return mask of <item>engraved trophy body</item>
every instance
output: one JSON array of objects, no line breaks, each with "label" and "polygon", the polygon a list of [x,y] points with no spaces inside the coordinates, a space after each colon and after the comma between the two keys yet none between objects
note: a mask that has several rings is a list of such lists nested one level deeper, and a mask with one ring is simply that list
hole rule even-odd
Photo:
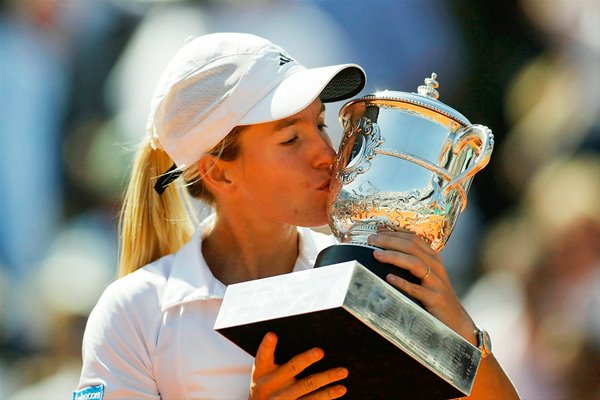
[{"label": "engraved trophy body", "polygon": [[[467,204],[467,193],[474,175],[488,163],[493,147],[493,136],[487,127],[472,124],[462,115],[438,100],[436,75],[432,74],[415,93],[388,91],[380,92],[348,102],[340,111],[340,120],[345,132],[335,161],[328,208],[329,225],[341,244],[323,250],[317,261],[318,266],[356,259],[383,279],[387,273],[403,274],[399,269],[377,262],[372,256],[373,248],[367,245],[367,237],[380,229],[412,231],[428,242],[433,249],[440,251],[448,240],[458,216]],[[416,282],[416,278],[405,272],[403,278]]]},{"label": "engraved trophy body", "polygon": [[275,358],[278,365],[316,345],[324,349],[326,357],[302,372],[300,376],[338,366],[346,366],[351,373],[344,381],[349,399],[389,399],[397,398],[450,399],[470,394],[481,359],[481,351],[434,317],[408,297],[381,279],[391,272],[413,281],[418,279],[397,267],[375,261],[372,247],[367,245],[367,237],[381,228],[414,231],[438,251],[444,246],[461,211],[466,205],[468,190],[474,175],[487,164],[493,147],[493,137],[486,127],[471,124],[465,117],[437,100],[435,73],[415,93],[385,91],[348,102],[340,112],[344,134],[334,167],[329,202],[330,227],[341,242],[320,252],[315,265],[324,267],[240,283],[228,286],[214,328],[253,357],[266,331],[276,332],[279,337]]}]

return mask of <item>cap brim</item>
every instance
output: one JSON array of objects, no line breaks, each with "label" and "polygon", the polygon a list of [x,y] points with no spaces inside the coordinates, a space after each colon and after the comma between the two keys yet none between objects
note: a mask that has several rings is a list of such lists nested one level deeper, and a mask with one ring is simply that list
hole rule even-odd
[{"label": "cap brim", "polygon": [[303,110],[311,104],[321,94],[323,103],[343,100],[356,95],[362,90],[366,82],[366,75],[363,69],[355,64],[343,64],[331,66],[301,70],[287,77],[261,100],[240,120],[239,125],[248,125],[269,122],[286,118]]}]

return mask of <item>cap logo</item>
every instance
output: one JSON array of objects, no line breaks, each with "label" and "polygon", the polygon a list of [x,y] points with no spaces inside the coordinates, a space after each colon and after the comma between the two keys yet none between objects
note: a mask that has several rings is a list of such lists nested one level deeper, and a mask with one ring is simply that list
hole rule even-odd
[{"label": "cap logo", "polygon": [[282,53],[279,53],[280,57],[280,60],[279,65],[281,66],[292,61],[294,61],[292,58]]}]

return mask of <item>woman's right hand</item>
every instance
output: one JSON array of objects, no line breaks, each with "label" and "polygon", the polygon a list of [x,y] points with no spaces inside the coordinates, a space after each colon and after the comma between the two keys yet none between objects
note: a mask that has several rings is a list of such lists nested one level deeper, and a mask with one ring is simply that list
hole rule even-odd
[{"label": "woman's right hand", "polygon": [[342,385],[335,385],[324,388],[324,386],[347,377],[349,372],[344,368],[334,368],[299,379],[294,378],[303,370],[323,358],[324,354],[323,350],[318,348],[311,349],[297,355],[281,366],[275,364],[274,356],[278,338],[274,333],[269,332],[264,337],[257,351],[252,373],[249,400],[267,400],[310,399],[317,400],[338,399],[346,393],[346,388]]}]

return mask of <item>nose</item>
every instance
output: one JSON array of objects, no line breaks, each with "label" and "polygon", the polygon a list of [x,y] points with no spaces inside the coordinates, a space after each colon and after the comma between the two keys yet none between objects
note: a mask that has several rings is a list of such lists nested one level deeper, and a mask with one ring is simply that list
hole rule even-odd
[{"label": "nose", "polygon": [[319,131],[317,142],[315,145],[315,156],[313,165],[317,168],[324,169],[328,169],[332,166],[336,153],[333,147],[330,139],[328,135]]}]

